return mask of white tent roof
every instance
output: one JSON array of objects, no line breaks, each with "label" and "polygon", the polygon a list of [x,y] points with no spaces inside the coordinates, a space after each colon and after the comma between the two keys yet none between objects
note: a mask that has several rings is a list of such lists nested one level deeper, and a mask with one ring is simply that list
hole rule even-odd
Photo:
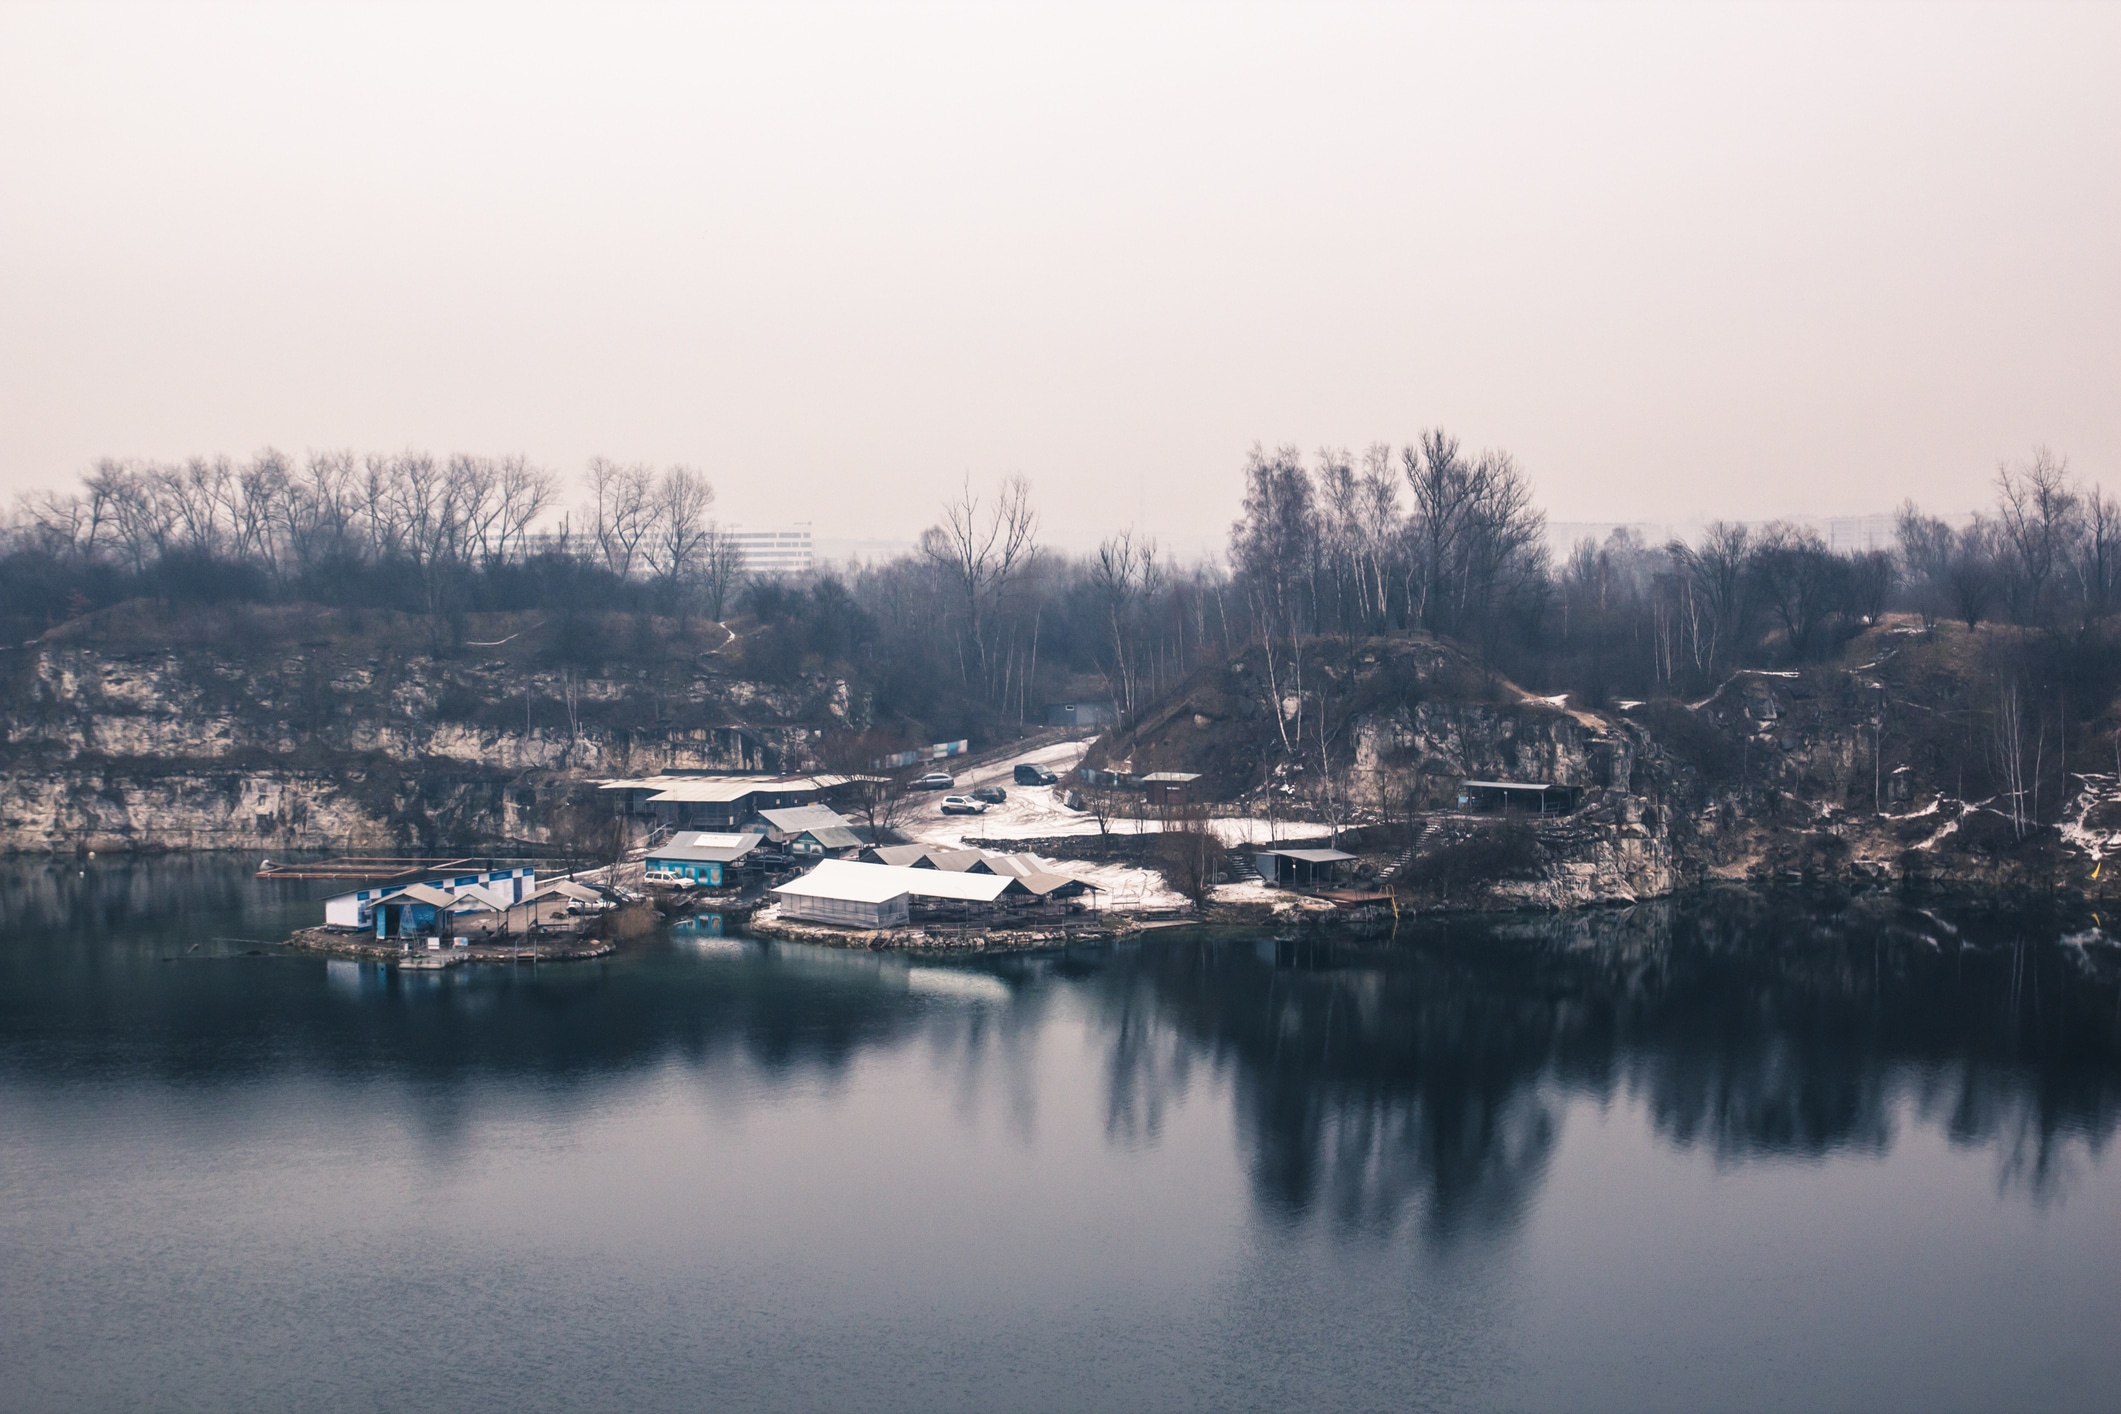
[{"label": "white tent roof", "polygon": [[822,774],[793,776],[677,776],[669,775],[612,780],[601,783],[600,789],[653,790],[658,792],[652,799],[671,802],[720,803],[732,802],[761,791],[783,793],[827,790],[846,783],[855,778],[839,775]]},{"label": "white tent roof", "polygon": [[538,889],[533,898],[544,898],[555,894],[585,902],[602,901],[602,895],[595,890],[565,879],[551,882]]},{"label": "white tent roof", "polygon": [[827,898],[855,902],[878,903],[904,895],[991,903],[1008,888],[1012,878],[995,875],[960,873],[840,860],[825,860],[803,876],[773,890],[777,894]]}]

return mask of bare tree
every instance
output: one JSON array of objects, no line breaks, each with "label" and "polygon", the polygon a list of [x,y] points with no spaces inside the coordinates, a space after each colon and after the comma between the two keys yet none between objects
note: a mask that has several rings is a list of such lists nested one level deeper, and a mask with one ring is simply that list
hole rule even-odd
[{"label": "bare tree", "polygon": [[719,622],[724,618],[730,598],[744,571],[746,560],[741,544],[734,535],[715,522],[709,521],[699,549],[699,581],[708,615]]},{"label": "bare tree", "polygon": [[149,478],[131,466],[105,459],[83,480],[111,525],[115,543],[133,573],[140,574],[160,560],[170,542],[174,509],[154,490]]},{"label": "bare tree", "polygon": [[1213,893],[1216,877],[1225,864],[1226,850],[1219,836],[1212,829],[1201,806],[1182,807],[1166,818],[1155,843],[1155,856],[1158,866],[1173,889],[1198,907],[1204,906]]},{"label": "bare tree", "polygon": [[672,466],[656,485],[654,530],[646,545],[650,569],[666,584],[666,592],[673,593],[695,571],[703,543],[712,528],[707,515],[715,499],[712,487],[700,473],[686,466]]},{"label": "bare tree", "polygon": [[534,466],[523,456],[512,456],[501,460],[498,491],[500,506],[498,552],[504,558],[512,544],[518,556],[527,553],[531,526],[556,503],[559,490],[558,477],[551,471]]},{"label": "bare tree", "polygon": [[1363,470],[1357,490],[1364,614],[1374,628],[1381,630],[1390,624],[1389,564],[1397,544],[1404,538],[1404,525],[1398,502],[1398,478],[1392,466],[1390,445],[1376,442],[1365,451]]},{"label": "bare tree", "polygon": [[2002,575],[1998,567],[1997,535],[1994,523],[1977,514],[1971,523],[1955,537],[1947,569],[1949,598],[1952,611],[1971,631],[1988,614],[2000,592]]},{"label": "bare tree", "polygon": [[1991,747],[1996,774],[2015,837],[2022,839],[2027,832],[2030,794],[2026,761],[2026,733],[2019,685],[2014,679],[2000,692],[1994,717]]},{"label": "bare tree", "polygon": [[459,523],[460,553],[468,558],[474,555],[486,565],[499,564],[505,549],[506,535],[500,528],[504,506],[501,494],[501,468],[493,458],[456,454],[447,462],[447,481]]},{"label": "bare tree", "polygon": [[1530,485],[1506,452],[1488,452],[1468,460],[1455,437],[1435,428],[1423,434],[1419,448],[1404,448],[1402,466],[1415,498],[1408,577],[1411,618],[1429,630],[1478,638],[1484,652],[1491,646],[1503,612],[1546,581],[1545,518],[1533,502]]},{"label": "bare tree", "polygon": [[1944,520],[1925,515],[1911,498],[1904,502],[1897,516],[1896,525],[1902,573],[1916,609],[1928,627],[1947,615],[1950,607],[1950,570],[1958,536]]},{"label": "bare tree", "polygon": [[231,532],[233,556],[237,561],[258,564],[270,578],[280,578],[282,547],[276,532],[281,508],[291,488],[292,474],[286,456],[269,448],[257,454],[237,472]]},{"label": "bare tree", "polygon": [[1749,569],[1764,602],[1783,626],[1789,653],[1800,660],[1815,651],[1832,617],[1843,609],[1847,597],[1848,563],[1831,553],[1814,530],[1784,522],[1769,525],[1753,548]]},{"label": "bare tree", "polygon": [[967,478],[960,495],[945,504],[942,521],[923,532],[919,545],[923,557],[949,580],[956,592],[973,649],[972,661],[961,663],[961,674],[969,681],[976,679],[984,694],[996,686],[989,640],[995,610],[1036,550],[1037,513],[1031,503],[1029,481],[1019,474],[1006,479],[993,501],[983,509]]},{"label": "bare tree", "polygon": [[585,479],[590,494],[589,515],[591,538],[606,569],[621,578],[631,577],[640,561],[642,545],[654,532],[659,511],[652,468],[637,464],[621,465],[600,457],[591,459]]},{"label": "bare tree", "polygon": [[1998,525],[2008,556],[2014,604],[2021,621],[2038,622],[2045,619],[2053,577],[2066,565],[2078,532],[2079,497],[2069,477],[2067,461],[2040,446],[2026,464],[2015,468],[2005,463],[1998,469]]},{"label": "bare tree", "polygon": [[2076,574],[2085,622],[2089,622],[2114,611],[2121,588],[2121,502],[2107,496],[2100,487],[2093,487],[2082,500]]},{"label": "bare tree", "polygon": [[828,734],[819,744],[818,759],[827,770],[850,777],[848,789],[849,810],[868,826],[871,844],[892,843],[897,825],[912,802],[907,780],[918,768],[884,768],[877,763],[897,753],[903,740],[881,730],[849,731]]},{"label": "bare tree", "polygon": [[1163,572],[1157,558],[1157,545],[1153,538],[1136,539],[1131,528],[1103,541],[1090,566],[1091,580],[1103,604],[1112,656],[1105,673],[1124,723],[1133,724],[1142,701],[1141,638],[1140,612],[1143,601],[1154,597],[1162,587]]}]

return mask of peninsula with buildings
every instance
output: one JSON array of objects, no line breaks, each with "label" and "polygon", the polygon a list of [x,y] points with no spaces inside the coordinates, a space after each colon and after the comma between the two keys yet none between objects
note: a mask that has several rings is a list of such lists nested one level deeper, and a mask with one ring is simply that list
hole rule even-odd
[{"label": "peninsula with buildings", "polygon": [[0,851],[243,850],[276,875],[346,883],[316,922],[318,945],[479,958],[584,956],[670,918],[861,946],[1022,947],[1181,922],[1387,930],[1409,914],[1621,905],[1707,885],[2105,900],[2121,883],[2102,860],[2121,840],[2121,536],[2106,498],[2047,452],[2002,469],[1994,508],[1966,518],[1905,509],[1842,546],[1801,524],[1715,525],[1656,544],[1625,528],[1555,546],[1515,462],[1436,433],[1355,456],[1257,449],[1235,482],[1238,514],[1224,555],[1184,565],[1125,529],[1085,557],[1044,547],[1034,489],[1017,479],[952,500],[913,553],[868,563],[820,564],[801,535],[721,529],[698,473],[594,463],[569,532],[540,528],[566,488],[522,459],[322,456],[98,467],[78,490],[25,500],[0,545]]}]

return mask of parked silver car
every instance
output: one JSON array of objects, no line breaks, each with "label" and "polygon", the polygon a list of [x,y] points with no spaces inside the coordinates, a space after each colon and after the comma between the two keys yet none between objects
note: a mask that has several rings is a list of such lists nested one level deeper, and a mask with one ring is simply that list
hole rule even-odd
[{"label": "parked silver car", "polygon": [[961,795],[948,795],[942,802],[941,808],[943,814],[984,814],[987,808],[985,803],[969,796]]},{"label": "parked silver car", "polygon": [[912,788],[918,790],[949,790],[955,787],[955,778],[946,772],[936,771],[924,775],[913,782]]}]

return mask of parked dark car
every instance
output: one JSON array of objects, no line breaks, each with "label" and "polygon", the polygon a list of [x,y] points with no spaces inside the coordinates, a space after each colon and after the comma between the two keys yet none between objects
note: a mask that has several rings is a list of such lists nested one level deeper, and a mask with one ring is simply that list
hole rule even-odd
[{"label": "parked dark car", "polygon": [[987,786],[975,789],[971,793],[974,799],[989,804],[1000,804],[1006,801],[1006,792],[998,786]]},{"label": "parked dark car", "polygon": [[1014,780],[1018,785],[1049,786],[1057,782],[1057,776],[1046,768],[1030,763],[1021,763],[1014,768]]}]

